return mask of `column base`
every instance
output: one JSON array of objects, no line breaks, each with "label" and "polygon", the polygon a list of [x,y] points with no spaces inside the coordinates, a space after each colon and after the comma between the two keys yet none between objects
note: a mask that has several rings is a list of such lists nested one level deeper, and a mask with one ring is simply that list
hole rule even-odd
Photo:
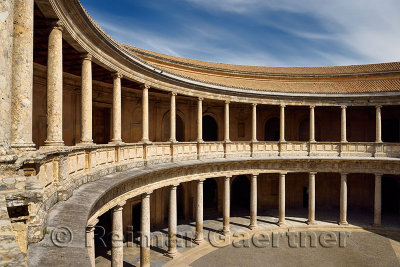
[{"label": "column base", "polygon": [[228,229],[223,229],[222,232],[222,234],[226,236],[226,235],[230,235],[231,231]]},{"label": "column base", "polygon": [[62,141],[50,141],[46,140],[45,142],[45,146],[48,147],[60,147],[65,146],[64,142]]},{"label": "column base", "polygon": [[206,142],[202,139],[197,139],[197,141],[196,139],[197,143],[202,143]]},{"label": "column base", "polygon": [[153,143],[148,139],[142,139],[140,142],[144,144],[148,144]]},{"label": "column base", "polygon": [[119,144],[124,144],[124,143],[121,139],[117,140],[114,140],[114,139],[110,141],[109,144],[116,144],[114,145]]},{"label": "column base", "polygon": [[80,142],[75,145],[80,146],[89,146],[94,145],[93,141],[83,141],[81,140]]},{"label": "column base", "polygon": [[314,220],[312,221],[308,220],[306,223],[309,225],[315,225],[318,223]]},{"label": "column base", "polygon": [[337,223],[340,225],[346,226],[349,225],[347,221],[341,221]]},{"label": "column base", "polygon": [[170,251],[172,252],[167,252],[165,255],[168,257],[172,258],[172,259],[178,256],[178,252],[176,251]]},{"label": "column base", "polygon": [[11,148],[12,148],[19,151],[32,151],[36,150],[36,145],[33,143],[11,143]]},{"label": "column base", "polygon": [[247,227],[251,230],[256,230],[258,227],[258,225],[256,224],[251,224]]},{"label": "column base", "polygon": [[281,227],[283,227],[287,225],[285,221],[280,221],[282,222],[278,222],[277,225]]},{"label": "column base", "polygon": [[196,238],[193,242],[198,245],[199,245],[204,242],[204,238]]},{"label": "column base", "polygon": [[378,223],[373,223],[372,226],[375,227],[381,227],[382,226],[381,223],[377,224]]}]

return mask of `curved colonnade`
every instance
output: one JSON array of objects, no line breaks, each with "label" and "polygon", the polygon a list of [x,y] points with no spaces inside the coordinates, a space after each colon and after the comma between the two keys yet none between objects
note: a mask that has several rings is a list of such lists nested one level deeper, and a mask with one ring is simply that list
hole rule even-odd
[{"label": "curved colonnade", "polygon": [[[220,65],[204,66],[192,78],[183,74],[185,68],[197,68],[194,63],[182,61],[179,71],[169,67],[179,59],[165,57],[160,61],[159,55],[119,44],[106,35],[92,20],[78,1],[30,0],[28,5],[37,7],[48,22],[47,71],[47,127],[45,145],[35,152],[32,140],[32,91],[12,90],[14,104],[10,109],[15,115],[9,128],[10,145],[16,152],[15,165],[29,180],[22,195],[28,200],[27,237],[29,244],[28,263],[34,266],[51,266],[57,258],[57,264],[66,265],[72,261],[83,266],[93,265],[95,249],[93,228],[101,215],[112,209],[112,230],[119,236],[123,235],[122,209],[127,200],[141,195],[142,206],[141,223],[141,266],[148,266],[150,262],[148,239],[150,235],[150,201],[152,190],[169,187],[169,254],[172,258],[176,253],[177,199],[177,185],[191,181],[197,181],[196,201],[196,243],[201,242],[203,217],[202,182],[207,178],[224,177],[223,219],[222,229],[226,235],[229,231],[230,205],[230,178],[239,175],[250,175],[250,229],[257,228],[257,176],[266,173],[279,173],[279,209],[278,224],[285,228],[285,174],[290,173],[308,173],[308,224],[315,224],[315,178],[317,173],[340,173],[340,210],[338,220],[341,225],[347,225],[347,174],[354,173],[371,174],[375,175],[374,202],[374,226],[381,225],[381,179],[384,174],[399,175],[400,144],[382,141],[382,108],[400,105],[399,93],[400,65],[395,63],[333,68],[264,68],[250,67],[244,70],[237,66]],[[63,133],[63,53],[64,41],[81,56],[81,128],[80,139],[75,146],[64,146]],[[96,145],[93,141],[92,94],[93,64],[101,66],[112,79],[112,135],[109,145]],[[121,111],[121,79],[135,83],[141,89],[141,143],[123,143]],[[149,131],[149,93],[153,91],[169,93],[169,142],[151,142]],[[374,109],[375,142],[348,142],[347,107],[370,107]],[[177,142],[177,95],[193,99],[197,103],[196,142]],[[315,107],[340,107],[340,142],[326,142],[316,141]],[[223,104],[223,141],[203,142],[203,101],[215,101]],[[288,106],[309,108],[308,141],[286,141],[285,113]],[[258,107],[265,105],[279,107],[279,141],[258,141],[257,126]],[[235,102],[251,108],[251,139],[247,141],[231,141],[230,107]],[[65,247],[57,247],[46,233],[62,226],[72,230],[73,240]],[[123,257],[121,241],[115,241],[112,250],[112,266],[122,266]],[[14,43],[26,41],[33,46],[33,37],[14,37]],[[30,18],[34,18],[33,9],[26,8],[19,11]],[[15,84],[25,81],[25,76],[15,75]],[[33,61],[31,70],[16,69],[16,73],[33,71]],[[200,75],[209,75],[212,79],[204,81]],[[23,98],[28,98],[27,105],[21,105]],[[31,50],[27,49],[25,56],[29,58]]]}]

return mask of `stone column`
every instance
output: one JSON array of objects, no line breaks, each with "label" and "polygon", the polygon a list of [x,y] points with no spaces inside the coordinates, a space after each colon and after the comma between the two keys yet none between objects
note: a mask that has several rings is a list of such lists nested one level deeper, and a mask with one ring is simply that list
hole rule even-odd
[{"label": "stone column", "polygon": [[203,116],[202,105],[203,98],[199,97],[198,99],[198,103],[197,120],[197,142],[203,142],[203,138],[202,131],[203,131],[202,126],[202,120]]},{"label": "stone column", "polygon": [[347,142],[347,137],[346,120],[346,106],[341,106],[341,142]]},{"label": "stone column", "polygon": [[95,225],[97,224],[98,220],[96,220],[96,222],[86,227],[86,246],[88,250],[88,253],[91,265],[93,267],[95,266],[95,241],[94,237]]},{"label": "stone column", "polygon": [[250,191],[250,223],[249,227],[252,231],[253,230],[257,228],[257,175],[252,174],[250,178],[250,182],[251,186]]},{"label": "stone column", "polygon": [[121,83],[122,74],[118,73],[114,73],[113,76],[113,132],[112,143],[122,143],[121,130],[122,125],[121,122],[121,98],[122,94]]},{"label": "stone column", "polygon": [[252,106],[252,142],[257,142],[257,104],[253,103]]},{"label": "stone column", "polygon": [[92,134],[92,74],[92,57],[90,54],[82,55],[82,72],[81,95],[81,139],[80,143],[84,145],[93,143]]},{"label": "stone column", "polygon": [[150,87],[149,85],[144,85],[143,87],[142,106],[142,142],[144,143],[148,143],[149,141],[149,100],[148,91]]},{"label": "stone column", "polygon": [[279,215],[278,224],[279,226],[287,224],[285,222],[285,181],[286,173],[280,173],[279,176]]},{"label": "stone column", "polygon": [[225,101],[224,116],[224,140],[225,142],[229,142],[230,141],[229,126],[229,103],[230,103],[229,101]]},{"label": "stone column", "polygon": [[112,254],[111,252],[112,260],[112,267],[122,267],[123,265],[123,218],[122,213],[123,205],[126,203],[122,203],[115,206],[112,210]]},{"label": "stone column", "polygon": [[171,94],[170,113],[170,142],[176,142],[176,97],[177,93],[176,92],[172,92]]},{"label": "stone column", "polygon": [[382,174],[375,174],[375,185],[374,204],[374,226],[380,226],[381,224],[381,186]]},{"label": "stone column", "polygon": [[33,72],[33,32],[34,0],[14,0],[14,26],[13,30],[14,36],[13,44],[12,85],[12,99],[11,113],[12,119],[11,146],[19,150],[34,150],[35,146],[32,141],[32,116]]},{"label": "stone column", "polygon": [[179,185],[173,185],[170,187],[170,191],[169,212],[169,226],[168,231],[169,229],[168,244],[168,256],[172,258],[176,256],[177,252],[177,240],[176,236],[177,232],[177,186]]},{"label": "stone column", "polygon": [[223,233],[225,234],[229,234],[230,232],[230,181],[231,177],[227,177],[229,176],[225,177],[224,178],[224,186],[223,213]]},{"label": "stone column", "polygon": [[341,180],[340,199],[340,219],[339,224],[342,225],[346,225],[348,224],[347,219],[347,173],[342,173],[341,176]]},{"label": "stone column", "polygon": [[203,235],[203,186],[204,180],[198,180],[197,183],[197,189],[196,208],[196,232],[195,243],[199,244],[204,240]]},{"label": "stone column", "polygon": [[313,105],[311,106],[310,107],[310,142],[315,142],[315,106]]},{"label": "stone column", "polygon": [[310,172],[309,175],[309,193],[308,212],[308,219],[307,223],[310,225],[312,225],[316,224],[315,217],[315,184],[316,172]]},{"label": "stone column", "polygon": [[382,141],[382,134],[381,117],[381,106],[376,106],[376,141],[377,143],[381,143]]},{"label": "stone column", "polygon": [[286,105],[282,104],[280,106],[280,142],[285,142],[285,106]]},{"label": "stone column", "polygon": [[62,136],[63,132],[62,121],[63,123],[63,116],[62,112],[63,108],[63,66],[62,43],[62,28],[60,22],[56,22],[51,30],[49,37],[47,71],[47,138],[45,142],[45,146],[63,146],[64,144]]},{"label": "stone column", "polygon": [[141,214],[141,224],[140,247],[140,266],[143,267],[150,267],[150,237],[151,239],[150,232],[150,194],[152,193],[143,193],[141,199],[142,199]]},{"label": "stone column", "polygon": [[12,153],[10,148],[11,134],[11,99],[12,77],[12,72],[13,60],[12,56],[13,52],[13,38],[14,4],[14,0],[4,0],[0,2],[0,13],[2,18],[0,25],[0,97],[1,101],[0,116],[0,156]]}]

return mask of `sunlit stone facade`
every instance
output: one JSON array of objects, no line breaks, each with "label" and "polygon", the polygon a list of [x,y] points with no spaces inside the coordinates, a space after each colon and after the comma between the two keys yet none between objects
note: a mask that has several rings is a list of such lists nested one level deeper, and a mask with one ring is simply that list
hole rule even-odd
[{"label": "sunlit stone facade", "polygon": [[[151,262],[149,239],[152,231],[168,227],[168,247],[165,251],[170,258],[181,256],[177,250],[177,227],[181,221],[194,222],[193,243],[200,244],[204,242],[203,217],[221,217],[221,232],[226,235],[231,234],[231,213],[244,212],[248,218],[249,231],[255,231],[261,223],[257,219],[261,212],[273,212],[276,219],[272,224],[287,229],[287,210],[308,210],[303,225],[318,226],[318,210],[331,210],[340,229],[347,229],[353,210],[370,216],[372,227],[385,227],[385,212],[399,219],[400,160],[400,63],[318,68],[280,68],[236,66],[176,58],[117,43],[100,29],[77,1],[59,0],[0,1],[1,24],[0,33],[0,91],[2,98],[0,116],[0,213],[2,225],[0,246],[9,249],[0,251],[0,265],[26,264],[33,266],[94,265],[98,251],[94,229],[98,226],[111,229],[116,237],[127,236],[129,231],[140,232],[140,266],[149,266]],[[123,266],[124,242],[117,238],[110,243],[112,266]],[[56,231],[61,228],[73,236],[71,240],[57,239]]]}]

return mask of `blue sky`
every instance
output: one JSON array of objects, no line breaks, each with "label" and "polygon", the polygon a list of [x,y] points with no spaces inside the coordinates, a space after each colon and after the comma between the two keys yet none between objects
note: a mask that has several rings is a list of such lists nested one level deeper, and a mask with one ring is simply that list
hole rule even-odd
[{"label": "blue sky", "polygon": [[400,61],[400,0],[113,0],[81,0],[83,5],[98,24],[117,41],[161,53],[181,57],[216,62],[247,65],[274,66],[319,66],[361,64],[383,62]]}]

